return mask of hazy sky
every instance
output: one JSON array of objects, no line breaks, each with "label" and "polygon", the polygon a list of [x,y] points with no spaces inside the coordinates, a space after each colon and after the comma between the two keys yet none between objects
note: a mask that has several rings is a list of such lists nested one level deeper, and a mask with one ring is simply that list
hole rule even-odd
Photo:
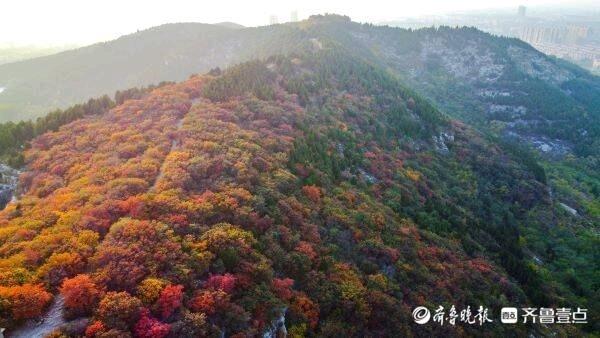
[{"label": "hazy sky", "polygon": [[301,20],[312,14],[329,12],[349,15],[353,20],[375,22],[395,19],[401,17],[429,14],[440,14],[445,12],[491,8],[515,8],[519,5],[532,6],[572,3],[564,0],[495,0],[491,1],[479,0],[387,0],[300,0],[296,1],[268,0],[216,0],[212,1],[200,0],[0,0],[0,43],[35,44],[58,44],[73,43],[84,44],[107,40],[145,28],[171,22],[196,22],[213,23],[225,21],[232,21],[248,26],[266,25],[271,14],[278,15],[280,22],[288,21],[291,10],[297,10]]}]

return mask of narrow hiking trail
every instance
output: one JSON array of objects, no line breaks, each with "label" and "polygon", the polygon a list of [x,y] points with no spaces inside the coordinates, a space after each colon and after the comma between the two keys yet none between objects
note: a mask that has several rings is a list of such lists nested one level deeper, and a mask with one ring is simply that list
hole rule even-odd
[{"label": "narrow hiking trail", "polygon": [[56,295],[48,311],[38,320],[30,320],[24,323],[23,325],[11,332],[6,332],[6,337],[13,338],[42,338],[67,323],[63,316],[64,300],[62,296]]},{"label": "narrow hiking trail", "polygon": [[160,168],[158,174],[149,190],[151,192],[155,190],[158,182],[161,180],[164,175],[164,171],[167,161],[167,159],[171,153],[179,147],[179,133],[183,126],[185,118],[187,117],[189,113],[192,108],[196,103],[200,102],[201,99],[194,99],[190,102],[192,103],[189,110],[177,121],[176,125],[175,134],[175,138],[172,140],[169,152],[166,155],[163,160]]}]

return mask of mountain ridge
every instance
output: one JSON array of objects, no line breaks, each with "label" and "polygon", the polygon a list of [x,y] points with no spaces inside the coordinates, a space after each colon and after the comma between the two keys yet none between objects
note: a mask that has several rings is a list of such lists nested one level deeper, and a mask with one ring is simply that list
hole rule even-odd
[{"label": "mountain ridge", "polygon": [[[79,56],[71,52],[6,67],[0,66],[0,81],[6,88],[0,99],[5,112],[22,113],[29,109],[11,109],[11,104],[45,105],[62,106],[122,89],[170,80],[180,81],[192,74],[249,60],[279,54],[290,55],[307,49],[320,48],[329,43],[390,70],[453,117],[496,131],[533,145],[543,152],[560,157],[573,152],[580,156],[596,154],[600,132],[597,127],[600,116],[600,79],[575,66],[548,57],[519,40],[494,36],[471,28],[447,28],[411,30],[354,23],[346,16],[314,16],[303,22],[253,28],[233,29],[203,24],[168,24],[125,36],[111,42],[95,45],[78,50]],[[447,45],[454,39],[458,45],[469,46],[462,51]],[[570,125],[563,131],[555,125],[569,119]],[[96,55],[101,59],[93,62],[82,54]],[[45,80],[44,69],[54,69],[48,73],[49,79]],[[93,84],[85,82],[92,75],[96,78]],[[54,60],[66,59],[70,59],[53,66]],[[29,74],[14,67],[28,70]],[[30,92],[37,87],[36,94]]]}]

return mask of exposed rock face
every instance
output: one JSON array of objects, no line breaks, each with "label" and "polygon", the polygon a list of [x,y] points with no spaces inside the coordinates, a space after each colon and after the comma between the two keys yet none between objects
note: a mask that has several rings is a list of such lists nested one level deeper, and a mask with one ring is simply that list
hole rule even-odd
[{"label": "exposed rock face", "polygon": [[425,62],[433,60],[438,60],[443,64],[444,68],[456,77],[464,79],[470,82],[480,81],[486,83],[494,83],[503,74],[504,66],[495,61],[495,56],[491,51],[484,49],[478,45],[476,41],[469,41],[467,46],[462,49],[451,48],[446,45],[448,41],[438,38],[428,38],[422,42],[421,59]]},{"label": "exposed rock face", "polygon": [[454,134],[451,132],[440,132],[439,136],[435,136],[435,135],[432,137],[434,142],[435,147],[437,151],[443,154],[447,154],[449,151],[448,145],[446,144],[453,142],[454,140]]},{"label": "exposed rock face", "polygon": [[0,210],[2,209],[13,199],[18,180],[19,171],[8,166],[4,164],[0,164]]},{"label": "exposed rock face", "polygon": [[464,45],[449,44],[450,40],[430,36],[422,41],[419,57],[422,65],[426,65],[427,60],[433,58],[438,59],[446,70],[458,78],[464,79],[472,83],[494,83],[509,70],[505,63],[512,62],[516,65],[518,69],[529,76],[549,82],[555,85],[559,85],[574,78],[574,74],[567,70],[549,61],[547,56],[532,49],[528,49],[512,45],[507,48],[507,59],[500,55],[486,44],[476,40],[467,40]]},{"label": "exposed rock face", "polygon": [[572,215],[575,216],[579,215],[578,214],[577,210],[569,206],[564,203],[560,202],[562,203],[559,203],[561,207]]},{"label": "exposed rock face", "polygon": [[527,50],[513,46],[510,46],[507,51],[511,58],[511,59],[517,66],[520,70],[533,77],[547,81],[555,85],[558,85],[573,78],[573,74],[566,70],[557,66],[553,63],[549,62],[547,57],[541,53],[530,50]]},{"label": "exposed rock face", "polygon": [[489,109],[489,113],[500,117],[504,117],[511,120],[518,118],[526,114],[527,108],[521,105],[517,106],[507,105],[495,104],[491,104]]},{"label": "exposed rock face", "polygon": [[558,139],[550,139],[545,137],[533,136],[526,139],[531,145],[537,149],[542,153],[549,155],[553,157],[559,158],[564,156],[571,152],[571,146],[565,142]]},{"label": "exposed rock face", "polygon": [[263,335],[263,338],[283,338],[287,337],[287,330],[285,324],[285,315],[288,308],[282,308],[279,312],[277,317],[273,320],[268,328]]},{"label": "exposed rock face", "polygon": [[[580,124],[580,117],[586,114],[576,112],[577,108],[567,113],[559,109],[553,110],[539,104],[539,100],[545,101],[549,96],[535,97],[542,91],[556,100],[552,107],[559,107],[558,103],[578,99],[569,91],[571,81],[579,81],[580,75],[575,70],[565,67],[526,44],[517,40],[490,36],[475,30],[464,28],[459,31],[448,28],[417,30],[418,39],[409,39],[410,32],[406,33],[405,40],[411,42],[411,49],[400,43],[396,44],[364,29],[362,33],[351,33],[355,39],[377,51],[377,56],[412,86],[428,96],[440,107],[451,115],[486,127],[493,125],[493,129],[501,135],[511,135],[537,149],[544,155],[552,157],[563,156],[574,151],[572,144],[576,140],[571,130],[560,135],[552,133],[553,128],[559,129],[567,121],[574,126]],[[439,151],[446,152],[443,143],[439,138],[434,141]],[[587,131],[580,128],[579,134],[583,137]],[[564,110],[571,109],[567,103]]]}]

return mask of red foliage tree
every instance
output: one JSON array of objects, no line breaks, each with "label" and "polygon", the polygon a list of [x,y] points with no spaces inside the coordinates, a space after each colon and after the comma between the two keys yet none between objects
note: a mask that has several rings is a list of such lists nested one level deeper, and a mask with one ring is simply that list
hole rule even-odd
[{"label": "red foliage tree", "polygon": [[227,273],[223,275],[210,275],[206,283],[206,287],[216,290],[221,290],[227,293],[231,293],[235,287],[236,283],[236,277],[231,274]]},{"label": "red foliage tree", "polygon": [[310,259],[313,260],[317,258],[317,254],[310,243],[304,241],[300,241],[302,242],[299,242],[295,249],[297,251],[305,255]]},{"label": "red foliage tree", "polygon": [[293,291],[291,289],[294,283],[294,280],[287,278],[283,279],[275,278],[272,282],[272,286],[276,295],[280,298],[286,300],[287,300],[291,299],[293,295]]},{"label": "red foliage tree", "polygon": [[190,309],[196,312],[201,312],[206,314],[211,315],[223,309],[227,308],[229,301],[229,296],[225,292],[218,290],[220,291],[203,291],[196,295],[191,301],[189,305]]},{"label": "red foliage tree", "polygon": [[183,285],[169,285],[163,289],[159,298],[157,301],[157,306],[161,315],[164,320],[169,317],[182,305],[183,297]]},{"label": "red foliage tree", "polygon": [[169,333],[170,329],[170,325],[162,322],[152,317],[147,309],[143,309],[140,320],[136,324],[134,328],[134,336],[140,338],[162,338],[166,337]]}]

